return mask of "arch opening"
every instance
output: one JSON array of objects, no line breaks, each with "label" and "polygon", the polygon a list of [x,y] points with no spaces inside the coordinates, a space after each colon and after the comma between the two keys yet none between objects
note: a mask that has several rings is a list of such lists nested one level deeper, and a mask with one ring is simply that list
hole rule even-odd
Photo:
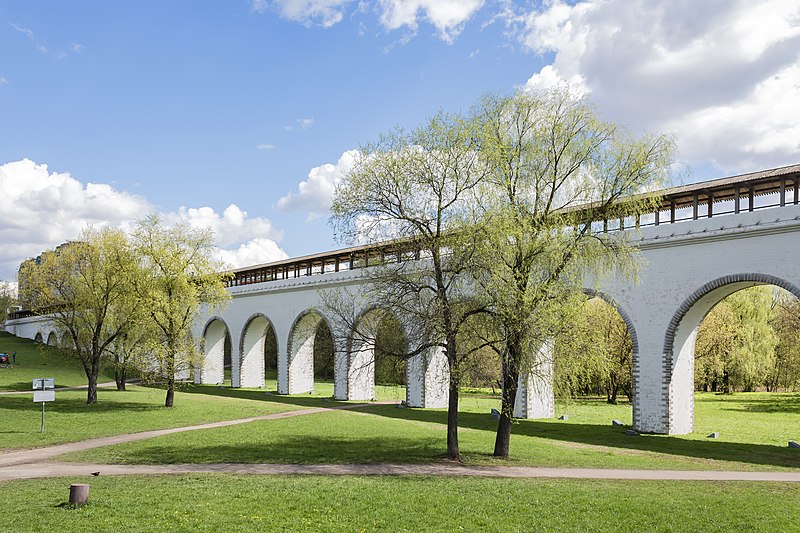
[{"label": "arch opening", "polygon": [[582,303],[578,304],[566,319],[563,327],[556,339],[554,350],[554,383],[558,396],[604,398],[607,403],[616,404],[624,399],[633,401],[633,377],[634,345],[631,326],[627,324],[617,307],[596,293],[590,293]]},{"label": "arch opening", "polygon": [[363,313],[351,334],[348,367],[348,398],[358,400],[371,400],[376,398],[376,385],[394,390],[386,390],[386,393],[405,399],[408,379],[408,340],[402,324],[395,315],[383,309],[375,308]]},{"label": "arch opening", "polygon": [[43,336],[41,332],[37,332],[34,338],[34,342],[39,343],[43,343]]},{"label": "arch opening", "polygon": [[247,321],[241,336],[239,374],[239,386],[249,388],[263,388],[265,384],[265,370],[267,366],[267,360],[271,360],[273,353],[277,362],[277,343],[273,324],[264,314],[256,314]]},{"label": "arch opening", "polygon": [[215,318],[208,322],[203,333],[203,362],[200,371],[200,383],[207,384],[223,384],[230,379],[231,341],[228,325],[221,319]]},{"label": "arch opening", "polygon": [[326,318],[316,311],[309,311],[300,316],[295,322],[291,330],[289,341],[287,377],[287,394],[316,393],[315,381],[329,381],[335,378],[336,356],[336,339]]},{"label": "arch opening", "polygon": [[[674,315],[668,326],[664,343],[664,353],[663,402],[666,406],[665,420],[666,432],[670,434],[682,434],[691,433],[694,429],[694,394],[696,382],[696,369],[695,360],[698,343],[698,335],[705,318],[724,300],[746,289],[762,286],[772,286],[782,289],[796,298],[800,298],[800,288],[782,279],[770,275],[747,273],[719,278],[701,287],[682,303]],[[707,340],[700,338],[700,347],[704,350],[716,350],[717,354],[732,359],[732,354],[723,347],[704,346]],[[706,373],[705,362],[701,362],[700,371]],[[718,320],[725,317],[712,315],[712,320]]]},{"label": "arch opening", "polygon": [[53,331],[48,334],[46,345],[53,347],[57,347],[58,345],[58,337],[55,331]]}]

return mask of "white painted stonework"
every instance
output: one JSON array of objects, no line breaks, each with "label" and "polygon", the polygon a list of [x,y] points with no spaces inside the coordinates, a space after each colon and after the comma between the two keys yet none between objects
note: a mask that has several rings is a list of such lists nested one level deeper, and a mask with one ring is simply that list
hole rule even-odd
[{"label": "white painted stonework", "polygon": [[[633,342],[633,424],[641,432],[679,434],[693,431],[693,348],[698,325],[711,308],[724,297],[745,287],[768,283],[778,285],[800,297],[800,205],[781,207],[632,230],[631,237],[640,247],[642,263],[638,284],[628,280],[606,279],[587,283],[587,288],[612,303],[626,320]],[[278,392],[292,394],[313,390],[313,335],[320,320],[326,320],[338,346],[349,346],[349,350],[337,350],[335,361],[335,398],[367,400],[374,398],[374,352],[369,346],[347,341],[349,332],[339,330],[321,300],[320,292],[337,287],[359,287],[363,270],[351,270],[231,287],[232,300],[226,308],[205,316],[196,324],[195,335],[203,341],[207,362],[194,378],[201,383],[221,383],[224,334],[227,329],[232,341],[232,382],[235,387],[264,387],[264,336],[267,324],[273,326],[278,344]],[[447,364],[443,354],[436,350],[408,361],[407,402],[415,407],[443,407],[447,405]],[[515,415],[553,417],[552,389],[539,373],[522,379]],[[47,339],[53,327],[45,317],[7,321],[6,330],[20,337]]]}]

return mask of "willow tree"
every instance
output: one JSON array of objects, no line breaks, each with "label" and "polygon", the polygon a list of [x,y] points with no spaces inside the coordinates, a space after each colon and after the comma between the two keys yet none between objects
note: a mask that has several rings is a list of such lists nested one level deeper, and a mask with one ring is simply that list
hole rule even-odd
[{"label": "willow tree", "polygon": [[118,229],[85,229],[77,241],[67,243],[44,253],[37,259],[24,262],[20,271],[21,297],[33,311],[50,316],[54,322],[60,339],[59,350],[64,354],[79,361],[84,369],[88,382],[87,404],[97,403],[97,381],[102,361],[119,337],[129,331],[139,314],[139,301],[133,289],[137,277],[140,273],[138,262],[125,234]]},{"label": "willow tree", "polygon": [[729,393],[736,389],[751,391],[762,385],[768,384],[770,375],[776,364],[776,349],[780,339],[773,327],[773,316],[775,308],[775,288],[766,286],[759,286],[745,289],[732,294],[716,305],[704,319],[698,331],[695,347],[695,382],[704,388]]},{"label": "willow tree", "polygon": [[485,263],[480,278],[483,291],[491,301],[502,340],[502,406],[493,455],[508,457],[514,403],[520,375],[549,365],[537,359],[540,346],[554,335],[563,314],[582,299],[578,296],[588,278],[599,279],[612,268],[630,272],[634,265],[632,248],[624,232],[603,232],[603,221],[635,220],[636,215],[652,207],[656,199],[640,194],[660,186],[672,163],[673,143],[667,136],[645,136],[637,139],[611,122],[603,120],[588,102],[560,89],[536,93],[518,93],[508,97],[487,95],[473,111],[480,123],[480,153],[490,170],[481,198],[484,215],[479,253]]},{"label": "willow tree", "polygon": [[632,401],[632,340],[624,320],[614,308],[600,298],[591,298],[579,307],[574,314],[568,316],[560,335],[556,339],[554,355],[554,383],[562,393],[570,395],[583,394],[606,394],[607,403],[616,405],[618,393],[622,391]]},{"label": "willow tree", "polygon": [[[462,230],[473,222],[474,191],[485,175],[485,169],[475,151],[476,133],[471,123],[455,115],[439,113],[411,132],[395,131],[382,137],[378,142],[363,148],[353,167],[335,193],[331,220],[339,239],[348,242],[382,242],[386,250],[396,245],[396,252],[388,254],[381,265],[374,268],[367,275],[371,291],[367,298],[390,310],[406,324],[408,336],[407,352],[395,355],[408,358],[436,348],[444,351],[449,369],[447,433],[447,457],[456,460],[460,458],[458,443],[458,397],[462,362],[472,348],[459,343],[459,332],[481,308],[465,296],[465,288],[470,282],[474,232]],[[357,317],[351,314],[347,326],[358,329]],[[386,259],[402,256],[419,260],[392,262]],[[349,315],[339,309],[339,317]],[[341,308],[340,301],[332,306]]]},{"label": "willow tree", "polygon": [[210,230],[196,229],[184,224],[179,224],[169,227],[165,226],[157,215],[153,215],[139,222],[133,233],[133,242],[145,273],[137,287],[137,292],[142,301],[153,324],[154,333],[147,341],[147,347],[153,359],[151,366],[159,377],[166,380],[167,387],[165,407],[173,406],[176,375],[190,371],[201,364],[202,356],[195,340],[191,335],[191,327],[203,306],[213,309],[227,301],[230,297],[224,285],[227,274],[223,273],[222,265],[214,259],[213,236]]}]

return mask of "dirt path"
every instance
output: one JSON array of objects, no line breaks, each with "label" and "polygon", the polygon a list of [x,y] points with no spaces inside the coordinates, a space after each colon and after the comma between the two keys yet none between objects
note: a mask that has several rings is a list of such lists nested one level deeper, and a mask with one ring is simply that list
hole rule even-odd
[{"label": "dirt path", "polygon": [[800,472],[759,472],[703,471],[635,470],[483,466],[467,466],[446,463],[432,464],[318,464],[308,465],[286,464],[229,464],[122,465],[64,463],[52,463],[27,464],[0,468],[0,481],[56,477],[72,477],[75,482],[91,480],[91,472],[98,472],[102,475],[145,475],[201,473],[216,473],[258,475],[410,475],[527,478],[613,479],[622,480],[660,480],[800,482]]},{"label": "dirt path", "polygon": [[100,471],[100,475],[136,475],[210,473],[265,475],[410,475],[465,476],[516,478],[561,478],[586,479],[741,481],[800,482],[800,471],[790,472],[683,471],[662,470],[559,468],[512,466],[468,466],[455,463],[413,464],[231,464],[122,465],[45,462],[54,457],[66,453],[145,439],[182,432],[231,426],[261,420],[279,419],[338,410],[354,409],[377,404],[390,404],[395,402],[374,402],[367,404],[351,404],[298,410],[240,419],[121,435],[0,454],[0,482],[17,479],[29,479],[49,477],[70,477],[85,481],[91,478],[91,473]]}]

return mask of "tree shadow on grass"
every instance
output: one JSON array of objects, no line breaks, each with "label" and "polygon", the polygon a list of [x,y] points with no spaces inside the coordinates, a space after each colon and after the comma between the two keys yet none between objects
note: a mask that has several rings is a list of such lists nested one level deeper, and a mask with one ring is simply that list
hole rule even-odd
[{"label": "tree shadow on grass", "polygon": [[278,440],[255,443],[205,444],[193,442],[180,445],[147,445],[140,448],[125,449],[117,459],[132,464],[180,464],[189,462],[193,464],[231,463],[320,464],[353,464],[393,462],[398,463],[414,463],[427,462],[444,457],[445,437],[405,437],[395,434],[384,437],[369,436],[329,437],[303,434],[305,435],[284,435]]},{"label": "tree shadow on grass", "polygon": [[189,385],[179,391],[185,393],[232,398],[236,398],[260,401],[303,407],[330,407],[340,405],[345,405],[359,402],[348,402],[335,400],[329,397],[319,396],[290,395],[278,394],[276,390],[262,390],[246,389],[209,385]]},{"label": "tree shadow on grass", "polygon": [[[624,429],[607,425],[535,420],[520,420],[512,427],[512,446],[515,435],[541,438],[559,441],[630,450],[635,450],[702,459],[725,461],[734,461],[755,464],[794,468],[800,468],[800,454],[798,450],[779,446],[761,444],[735,443],[716,440],[696,440],[664,435],[646,435],[632,436],[626,435]],[[441,424],[446,424],[446,412],[416,409],[397,409],[390,406],[372,406],[356,410],[385,417]],[[461,412],[459,418],[459,427],[494,432],[497,428],[497,422],[493,421],[488,414]]]},{"label": "tree shadow on grass", "polygon": [[[58,392],[55,401],[46,403],[46,412],[51,413],[74,414],[79,413],[93,414],[107,412],[119,413],[126,412],[138,412],[163,410],[164,408],[162,404],[121,401],[102,401],[102,397],[96,404],[87,404],[85,398],[75,397],[59,397]],[[27,395],[15,395],[13,396],[4,396],[0,401],[0,411],[41,411],[41,404],[32,402],[31,397]]]},{"label": "tree shadow on grass", "polygon": [[792,394],[770,393],[770,396],[761,395],[757,396],[751,396],[737,395],[725,400],[731,404],[723,408],[724,410],[769,413],[800,413],[800,394]]}]

